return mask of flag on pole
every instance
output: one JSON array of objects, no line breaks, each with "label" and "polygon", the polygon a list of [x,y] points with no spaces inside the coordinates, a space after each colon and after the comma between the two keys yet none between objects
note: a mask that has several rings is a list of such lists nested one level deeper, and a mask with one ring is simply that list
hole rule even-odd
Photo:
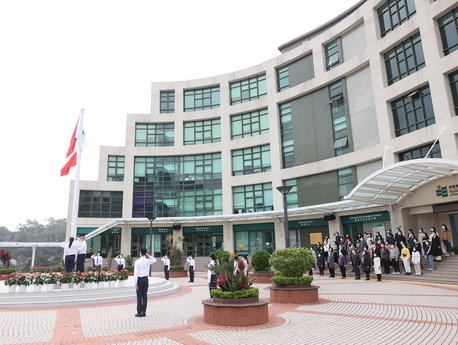
[{"label": "flag on pole", "polygon": [[67,152],[66,158],[72,155],[65,165],[61,170],[61,177],[69,174],[70,169],[78,164],[78,156],[76,151],[75,153],[75,148],[77,144],[80,152],[89,145],[89,143],[84,131],[82,118],[80,117],[77,122],[76,126],[74,130],[71,138],[70,145]]},{"label": "flag on pole", "polygon": [[72,137],[71,139],[69,148],[67,152],[66,158],[67,158],[74,152],[75,146],[77,140],[76,135],[78,127],[79,119],[78,119],[77,123],[73,132]]},{"label": "flag on pole", "polygon": [[76,166],[77,160],[77,153],[75,152],[68,161],[65,165],[61,170],[61,177],[67,175],[68,175],[70,168]]}]

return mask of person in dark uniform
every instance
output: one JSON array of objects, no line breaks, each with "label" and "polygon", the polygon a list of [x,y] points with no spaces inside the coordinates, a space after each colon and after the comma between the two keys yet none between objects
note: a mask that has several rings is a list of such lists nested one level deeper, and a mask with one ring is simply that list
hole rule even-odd
[{"label": "person in dark uniform", "polygon": [[168,280],[169,280],[170,261],[170,260],[167,255],[163,256],[161,260],[164,262],[164,269],[165,279]]},{"label": "person in dark uniform", "polygon": [[324,274],[324,258],[321,253],[318,253],[317,260],[317,265],[319,269],[319,273],[322,277]]},{"label": "person in dark uniform", "polygon": [[148,276],[151,264],[155,263],[157,260],[147,254],[146,248],[142,247],[140,250],[140,258],[135,262],[134,269],[134,281],[136,289],[137,299],[137,314],[135,314],[135,317],[146,317],[147,299],[147,294],[149,282],[148,281]]},{"label": "person in dark uniform", "polygon": [[352,266],[355,273],[355,280],[359,280],[360,278],[360,272],[359,268],[360,262],[359,256],[356,250],[357,249],[353,249],[351,256],[352,262]]},{"label": "person in dark uniform", "polygon": [[370,279],[371,260],[366,250],[363,251],[362,260],[362,268],[366,275],[366,280],[369,281]]},{"label": "person in dark uniform", "polygon": [[328,267],[330,274],[330,278],[334,278],[335,276],[335,270],[334,268],[335,258],[332,247],[330,249],[328,259]]}]

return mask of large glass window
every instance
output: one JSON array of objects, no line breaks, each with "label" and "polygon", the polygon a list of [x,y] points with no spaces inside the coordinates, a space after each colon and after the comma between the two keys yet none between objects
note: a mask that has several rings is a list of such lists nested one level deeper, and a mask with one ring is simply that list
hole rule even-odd
[{"label": "large glass window", "polygon": [[244,114],[231,116],[231,129],[232,139],[238,139],[255,136],[267,133],[269,133],[269,125],[268,112],[267,108]]},{"label": "large glass window", "polygon": [[212,233],[184,233],[185,240],[184,241],[186,245],[187,251],[187,256],[192,255],[199,257],[209,257],[210,253],[218,250],[224,245],[223,237],[223,233],[216,232]]},{"label": "large glass window", "polygon": [[443,47],[444,55],[448,55],[458,49],[458,8],[448,13],[442,17],[438,21],[442,42]]},{"label": "large glass window", "polygon": [[185,90],[184,93],[184,111],[187,112],[212,109],[220,107],[220,89],[219,85],[214,87],[205,88],[201,89]]},{"label": "large glass window", "polygon": [[339,54],[340,38],[333,41],[325,46],[326,68],[328,71],[332,69],[340,64]]},{"label": "large glass window", "polygon": [[108,181],[124,181],[124,175],[125,157],[123,156],[108,156],[107,182]]},{"label": "large glass window", "polygon": [[338,177],[339,193],[339,197],[341,201],[345,199],[343,198],[348,195],[352,190],[354,187],[353,179],[352,168],[348,168],[344,169],[338,170]]},{"label": "large glass window", "polygon": [[417,33],[386,53],[385,54],[385,63],[387,74],[388,86],[408,76],[425,67],[425,61],[420,34],[421,33]]},{"label": "large glass window", "polygon": [[153,213],[155,217],[188,216],[197,216],[222,214],[222,166],[220,153],[202,155],[170,157],[135,157],[134,176],[133,217],[144,217],[148,214]]},{"label": "large glass window", "polygon": [[[267,230],[257,231],[251,230],[253,231],[238,231],[234,232],[235,236],[235,249],[236,255],[247,255],[258,250],[264,250],[272,254],[276,249],[274,230]],[[240,249],[239,245],[243,245],[243,249]]]},{"label": "large glass window", "polygon": [[331,111],[333,124],[334,140],[334,148],[336,156],[340,156],[349,152],[348,132],[347,128],[345,107],[343,95],[343,91],[342,80],[334,83],[329,86],[329,95],[330,99],[329,103],[331,107]]},{"label": "large glass window", "polygon": [[233,176],[245,175],[271,171],[270,144],[263,146],[248,148],[237,150],[232,151],[232,164]]},{"label": "large glass window", "polygon": [[246,102],[257,99],[262,98],[267,96],[266,74],[261,75],[231,83],[230,86],[230,91],[231,105]]},{"label": "large glass window", "polygon": [[283,168],[295,167],[294,145],[293,136],[293,129],[291,109],[291,103],[287,102],[279,105],[280,115],[281,132],[282,148],[282,156]]},{"label": "large glass window", "polygon": [[174,113],[175,111],[175,91],[161,91],[160,94],[160,113]]},{"label": "large glass window", "polygon": [[[434,143],[431,143],[424,145],[410,149],[406,151],[402,152],[399,153],[399,161],[412,160],[414,159],[425,158],[427,154],[431,148],[433,144]],[[428,156],[428,158],[442,158],[440,146],[440,142],[436,142],[436,143]]]},{"label": "large glass window", "polygon": [[389,0],[383,5],[378,9],[378,14],[381,33],[381,37],[383,37],[395,29],[416,14],[415,0]]},{"label": "large glass window", "polygon": [[299,207],[298,200],[297,179],[292,179],[290,180],[285,180],[284,182],[284,186],[292,186],[292,189],[286,195],[287,203],[287,207],[288,209],[293,208],[297,208]]},{"label": "large glass window", "polygon": [[287,65],[277,69],[277,74],[278,92],[280,92],[290,88],[289,69],[289,65]]},{"label": "large glass window", "polygon": [[395,132],[397,137],[425,127],[430,125],[435,124],[435,119],[429,85],[427,85],[405,96],[403,96],[391,102],[394,122]]},{"label": "large glass window", "polygon": [[449,79],[452,95],[455,113],[457,116],[458,114],[458,71],[449,74]]},{"label": "large glass window", "polygon": [[219,118],[215,119],[201,121],[191,122],[184,122],[184,145],[193,145],[209,143],[220,142],[221,140],[221,122]]},{"label": "large glass window", "polygon": [[92,218],[122,218],[123,191],[97,191],[81,190],[80,192],[78,217],[85,218],[83,217]]},{"label": "large glass window", "polygon": [[235,214],[242,213],[246,213],[268,211],[273,210],[273,206],[272,183],[265,183],[263,184],[249,185],[245,186],[233,187],[233,198],[234,212]]},{"label": "large glass window", "polygon": [[136,123],[136,128],[135,147],[153,147],[170,146],[174,146],[174,123],[166,123],[144,124]]}]

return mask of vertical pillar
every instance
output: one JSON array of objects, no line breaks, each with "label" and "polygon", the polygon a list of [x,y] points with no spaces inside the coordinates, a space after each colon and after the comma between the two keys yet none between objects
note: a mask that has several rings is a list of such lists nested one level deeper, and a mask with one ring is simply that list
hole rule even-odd
[{"label": "vertical pillar", "polygon": [[34,245],[32,248],[32,257],[31,266],[34,266],[35,260],[35,256],[37,245]]}]

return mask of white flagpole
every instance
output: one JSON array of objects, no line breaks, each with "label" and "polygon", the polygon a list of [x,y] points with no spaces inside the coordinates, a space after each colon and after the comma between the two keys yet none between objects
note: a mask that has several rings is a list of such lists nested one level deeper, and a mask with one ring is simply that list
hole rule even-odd
[{"label": "white flagpole", "polygon": [[435,145],[444,131],[448,129],[447,128],[446,126],[443,126],[441,131],[431,147],[427,154],[424,158],[425,159],[427,158]]},{"label": "white flagpole", "polygon": [[[79,199],[79,184],[80,176],[81,154],[82,150],[80,144],[82,143],[78,139],[76,144],[77,154],[77,160],[75,176],[74,189],[73,203],[72,214],[71,233],[71,237],[76,238],[76,232],[77,228],[76,225],[78,213]],[[83,128],[84,109],[81,109],[80,117],[78,122],[78,126],[77,133],[79,133],[80,126]]]}]

